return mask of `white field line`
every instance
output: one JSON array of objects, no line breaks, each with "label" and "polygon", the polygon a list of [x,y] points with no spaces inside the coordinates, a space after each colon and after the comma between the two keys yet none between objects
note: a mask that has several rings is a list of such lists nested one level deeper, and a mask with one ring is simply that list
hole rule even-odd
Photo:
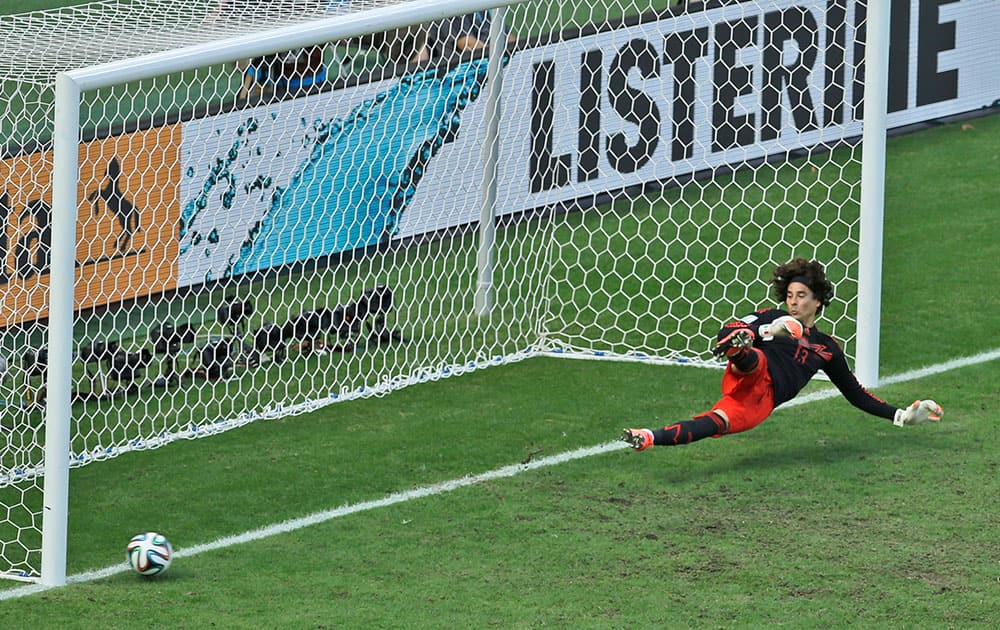
[{"label": "white field line", "polygon": [[[174,558],[183,558],[294,531],[344,516],[440,494],[494,480],[511,477],[524,472],[626,448],[624,442],[615,441],[582,448],[522,463],[510,465],[478,474],[388,495],[380,499],[347,505],[194,546],[175,550]],[[979,354],[880,379],[880,386],[911,381],[965,367],[1000,359],[1000,348]],[[132,570],[123,562],[105,568],[68,576],[67,584],[84,583]],[[32,584],[0,592],[0,601],[16,598],[46,591],[55,587],[39,584]],[[838,396],[840,391],[831,388],[800,396],[785,404],[783,408],[801,405]]]}]

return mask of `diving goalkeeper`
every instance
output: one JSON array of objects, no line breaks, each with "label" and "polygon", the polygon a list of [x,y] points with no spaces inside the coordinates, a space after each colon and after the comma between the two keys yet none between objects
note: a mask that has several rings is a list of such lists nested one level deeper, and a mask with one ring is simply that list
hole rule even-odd
[{"label": "diving goalkeeper", "polygon": [[775,408],[796,396],[818,370],[823,370],[845,398],[854,406],[870,414],[891,420],[895,426],[914,425],[939,420],[944,410],[932,400],[918,400],[904,409],[898,408],[874,396],[861,385],[848,366],[844,352],[834,339],[816,328],[816,319],[833,297],[833,289],[820,262],[798,258],[775,269],[771,281],[777,298],[784,301],[785,309],[763,309],[724,326],[718,335],[713,354],[728,360],[722,383],[722,398],[708,411],[689,419],[657,429],[625,429],[621,438],[639,452],[655,445],[687,444],[701,439],[749,430],[763,422]]}]

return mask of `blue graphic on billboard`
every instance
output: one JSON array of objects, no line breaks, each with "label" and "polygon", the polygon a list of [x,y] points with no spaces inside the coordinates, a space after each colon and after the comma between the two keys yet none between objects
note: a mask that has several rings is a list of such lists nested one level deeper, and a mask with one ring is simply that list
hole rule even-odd
[{"label": "blue graphic on billboard", "polygon": [[[189,281],[209,281],[372,246],[389,240],[437,150],[457,137],[465,108],[477,99],[485,81],[487,59],[469,61],[446,71],[435,69],[409,75],[355,106],[346,116],[308,121],[300,114],[294,144],[283,148],[278,145],[288,136],[274,133],[274,128],[290,124],[279,119],[295,101],[283,103],[284,110],[255,110],[254,115],[231,127],[219,123],[214,129],[216,153],[199,157],[212,163],[207,169],[198,169],[197,146],[188,151],[191,162],[186,174],[188,194],[183,205],[180,230],[182,267],[199,270]],[[228,133],[233,139],[227,143],[221,135]]]}]

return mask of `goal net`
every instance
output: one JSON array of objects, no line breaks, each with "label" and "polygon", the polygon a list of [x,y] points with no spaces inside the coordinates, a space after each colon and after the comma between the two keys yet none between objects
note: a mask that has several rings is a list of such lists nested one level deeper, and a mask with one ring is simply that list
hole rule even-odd
[{"label": "goal net", "polygon": [[[468,2],[253,1],[108,1],[0,18],[4,39],[4,189],[0,198],[2,417],[0,433],[0,574],[32,581],[41,576],[43,479],[63,464],[43,442],[64,421],[72,467],[282,416],[544,354],[717,366],[708,350],[719,324],[773,301],[767,283],[772,267],[798,256],[823,260],[838,292],[822,323],[855,356],[859,274],[863,5],[846,0],[679,3],[609,0],[602,3],[515,2],[506,8]],[[80,92],[55,92],[58,72]]]}]

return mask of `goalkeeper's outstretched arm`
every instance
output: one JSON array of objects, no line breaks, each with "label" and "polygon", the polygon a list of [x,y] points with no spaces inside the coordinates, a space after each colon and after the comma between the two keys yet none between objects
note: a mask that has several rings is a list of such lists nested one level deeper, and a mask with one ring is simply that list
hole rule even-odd
[{"label": "goalkeeper's outstretched arm", "polygon": [[898,408],[880,399],[864,388],[849,369],[845,360],[842,357],[830,363],[825,370],[832,381],[851,404],[868,413],[891,420],[895,426],[907,426],[939,421],[943,413],[942,407],[933,400],[917,400],[905,408]]}]

